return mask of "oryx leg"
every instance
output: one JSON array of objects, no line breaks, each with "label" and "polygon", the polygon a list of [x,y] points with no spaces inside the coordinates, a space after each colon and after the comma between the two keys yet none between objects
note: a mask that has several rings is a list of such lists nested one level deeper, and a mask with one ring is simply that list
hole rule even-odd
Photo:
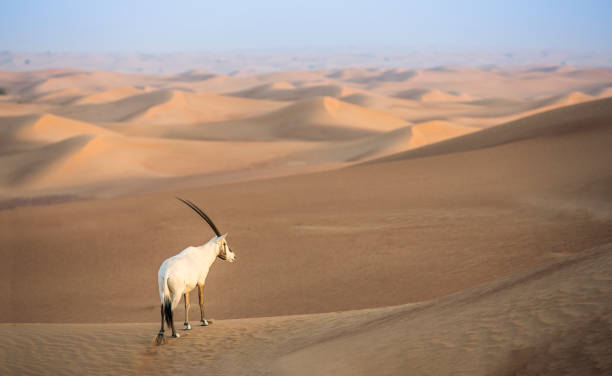
[{"label": "oryx leg", "polygon": [[[173,316],[173,311],[172,309],[168,310],[170,311],[169,320],[171,325],[172,335],[173,338],[178,338],[181,336],[176,332],[175,328]],[[180,298],[182,294],[178,293],[174,294],[172,298],[172,302],[170,302],[170,308],[173,307],[177,306],[180,300]],[[165,311],[166,315],[169,313]]]},{"label": "oryx leg", "polygon": [[155,339],[154,344],[159,346],[163,344],[167,341],[164,337],[164,307],[162,303],[160,308],[161,318],[161,327]]},{"label": "oryx leg", "polygon": [[203,299],[204,299],[203,295],[204,291],[204,284],[198,284],[197,287],[198,287],[198,291],[199,303],[201,314],[201,320],[202,326],[208,326],[209,324],[207,320],[205,319],[204,310],[204,304]]},{"label": "oryx leg", "polygon": [[164,326],[165,321],[164,314],[164,307],[162,303],[161,306],[161,310],[160,308],[161,314],[161,327],[159,332],[163,337],[164,329],[165,324]]},{"label": "oryx leg", "polygon": [[184,330],[191,330],[191,327],[189,323],[188,316],[190,306],[189,299],[189,293],[187,292],[183,294],[183,296],[185,304],[185,315]]}]

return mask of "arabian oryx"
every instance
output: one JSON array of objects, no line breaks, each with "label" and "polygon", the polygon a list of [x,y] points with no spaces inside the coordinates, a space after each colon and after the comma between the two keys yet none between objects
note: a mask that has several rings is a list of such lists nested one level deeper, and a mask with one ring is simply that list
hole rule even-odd
[{"label": "arabian oryx", "polygon": [[229,247],[226,238],[227,234],[222,235],[209,217],[199,208],[189,201],[177,198],[191,208],[209,224],[216,236],[201,246],[190,246],[178,254],[169,258],[162,263],[158,273],[159,292],[161,301],[161,328],[155,340],[155,344],[159,345],[165,342],[164,333],[164,322],[172,329],[172,337],[178,338],[179,334],[175,330],[173,318],[173,312],[183,296],[185,304],[185,330],[192,330],[188,320],[189,306],[189,292],[197,286],[198,292],[202,326],[208,326],[208,322],[205,318],[204,314],[203,293],[205,281],[210,268],[217,257],[234,263],[236,257]]}]

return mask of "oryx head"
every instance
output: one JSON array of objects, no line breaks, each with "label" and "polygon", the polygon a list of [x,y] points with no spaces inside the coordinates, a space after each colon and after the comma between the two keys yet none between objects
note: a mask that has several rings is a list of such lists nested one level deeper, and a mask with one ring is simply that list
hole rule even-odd
[{"label": "oryx head", "polygon": [[227,234],[222,235],[212,221],[201,209],[191,202],[177,197],[178,200],[182,202],[188,206],[198,214],[202,219],[208,223],[216,235],[216,244],[218,253],[217,257],[223,260],[226,260],[230,262],[235,262],[236,258],[235,254],[233,253],[226,240]]}]

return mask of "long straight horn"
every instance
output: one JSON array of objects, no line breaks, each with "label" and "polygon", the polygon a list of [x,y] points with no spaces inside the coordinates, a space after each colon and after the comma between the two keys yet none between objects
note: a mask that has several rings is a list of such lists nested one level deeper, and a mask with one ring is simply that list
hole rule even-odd
[{"label": "long straight horn", "polygon": [[198,214],[208,223],[217,236],[221,236],[221,234],[213,222],[203,211],[190,201],[182,199],[183,198],[176,197],[178,200],[182,202],[188,206]]}]

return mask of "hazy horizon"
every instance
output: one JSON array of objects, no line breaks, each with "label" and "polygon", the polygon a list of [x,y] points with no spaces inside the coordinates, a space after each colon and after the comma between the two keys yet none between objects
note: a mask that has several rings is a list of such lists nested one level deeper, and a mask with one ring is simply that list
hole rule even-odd
[{"label": "hazy horizon", "polygon": [[535,3],[527,1],[497,2],[474,1],[468,2],[438,1],[434,2],[370,1],[316,1],[293,3],[278,1],[264,1],[253,4],[244,0],[213,4],[190,1],[174,2],[149,1],[86,3],[64,0],[51,3],[40,1],[23,1],[4,4],[0,17],[0,50],[36,53],[50,51],[104,53],[174,53],[178,52],[293,51],[304,49],[327,50],[425,49],[506,50],[538,50],[547,49],[597,53],[612,52],[612,25],[608,21],[612,6],[608,1],[542,1]]}]

